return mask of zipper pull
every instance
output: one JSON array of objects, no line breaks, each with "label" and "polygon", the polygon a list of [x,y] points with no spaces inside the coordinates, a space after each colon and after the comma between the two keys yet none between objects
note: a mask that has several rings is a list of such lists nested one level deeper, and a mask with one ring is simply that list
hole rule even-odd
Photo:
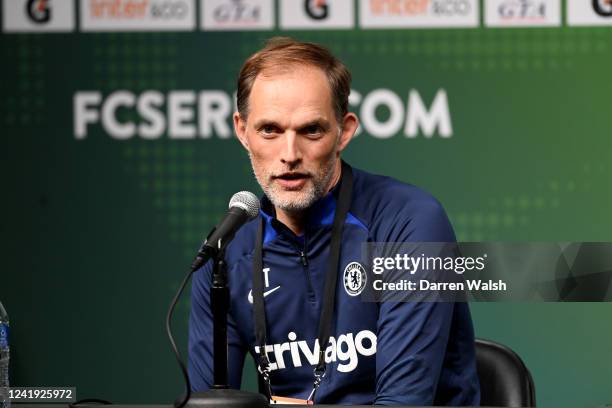
[{"label": "zipper pull", "polygon": [[303,266],[308,266],[308,261],[304,252],[305,251],[301,251],[300,254],[300,256]]}]

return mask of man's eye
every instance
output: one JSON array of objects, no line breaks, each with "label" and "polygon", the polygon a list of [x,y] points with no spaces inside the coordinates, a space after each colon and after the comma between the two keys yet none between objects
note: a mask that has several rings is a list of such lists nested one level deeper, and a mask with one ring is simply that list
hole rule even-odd
[{"label": "man's eye", "polygon": [[277,133],[277,129],[275,126],[271,125],[265,125],[261,127],[259,131],[264,135],[271,135]]},{"label": "man's eye", "polygon": [[315,136],[321,134],[323,130],[322,129],[319,125],[312,125],[305,128],[304,129],[304,133],[311,136]]}]

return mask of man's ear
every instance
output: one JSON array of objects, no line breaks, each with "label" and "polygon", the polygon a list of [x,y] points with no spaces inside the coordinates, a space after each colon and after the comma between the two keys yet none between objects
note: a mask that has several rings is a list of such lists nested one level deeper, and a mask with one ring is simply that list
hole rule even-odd
[{"label": "man's ear", "polygon": [[342,131],[340,135],[340,139],[338,145],[338,153],[344,150],[352,139],[359,125],[358,117],[352,112],[348,112],[343,118]]},{"label": "man's ear", "polygon": [[246,135],[246,121],[242,120],[240,113],[236,111],[233,115],[233,120],[235,132],[238,138],[245,149],[249,151],[248,141]]}]

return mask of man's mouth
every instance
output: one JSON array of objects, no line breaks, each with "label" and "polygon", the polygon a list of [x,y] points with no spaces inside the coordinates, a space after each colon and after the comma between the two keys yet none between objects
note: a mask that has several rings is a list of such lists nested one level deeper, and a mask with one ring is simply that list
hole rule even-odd
[{"label": "man's mouth", "polygon": [[284,189],[291,190],[298,190],[302,188],[306,182],[311,176],[308,174],[296,172],[287,172],[273,177],[273,179],[279,183]]}]

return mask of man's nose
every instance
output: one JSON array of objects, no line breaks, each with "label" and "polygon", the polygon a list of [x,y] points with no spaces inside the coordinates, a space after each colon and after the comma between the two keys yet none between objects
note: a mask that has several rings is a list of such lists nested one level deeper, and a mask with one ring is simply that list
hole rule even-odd
[{"label": "man's nose", "polygon": [[285,141],[281,156],[281,162],[290,166],[291,167],[297,165],[302,159],[298,143],[299,143],[298,137],[295,132],[287,132],[285,135]]}]

